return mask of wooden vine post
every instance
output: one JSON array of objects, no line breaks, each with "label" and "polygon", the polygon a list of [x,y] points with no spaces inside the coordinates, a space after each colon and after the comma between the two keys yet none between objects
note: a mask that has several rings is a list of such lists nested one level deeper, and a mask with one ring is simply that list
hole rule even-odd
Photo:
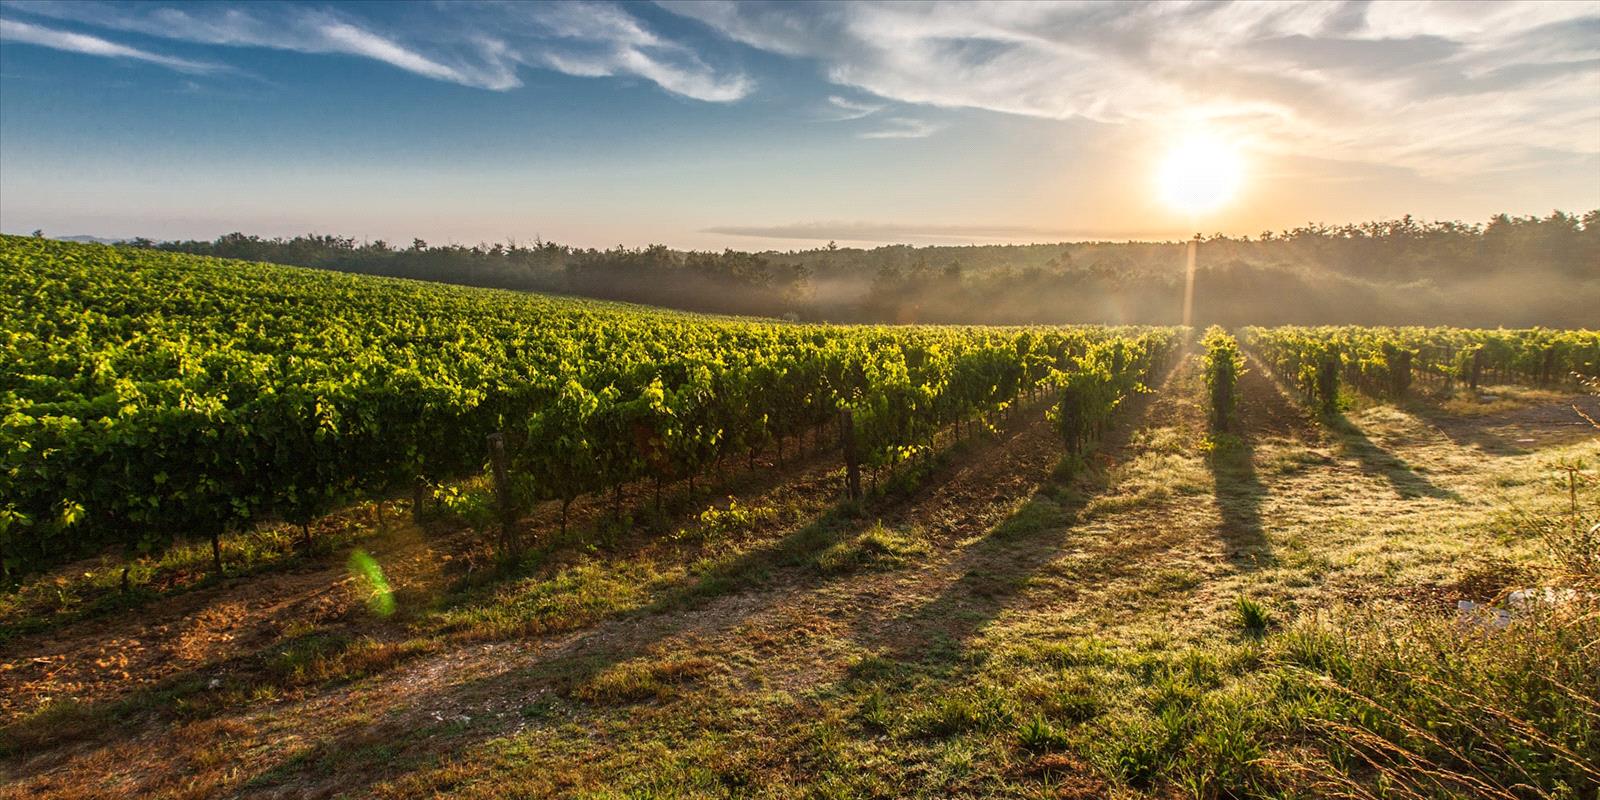
[{"label": "wooden vine post", "polygon": [[1338,390],[1340,358],[1336,355],[1325,355],[1319,363],[1316,378],[1316,391],[1321,408],[1326,413],[1331,413],[1338,409]]},{"label": "wooden vine post", "polygon": [[515,527],[515,516],[507,471],[504,441],[504,435],[498,431],[487,435],[487,443],[500,521],[500,545],[503,553],[515,558],[520,556],[520,542]]},{"label": "wooden vine post", "polygon": [[414,525],[420,529],[425,527],[425,512],[424,505],[427,489],[426,483],[420,474],[413,478],[412,495],[412,517]]},{"label": "wooden vine post", "polygon": [[860,466],[852,414],[851,410],[842,410],[840,414],[839,422],[841,441],[846,467],[846,486],[849,500],[857,500],[862,496]]},{"label": "wooden vine post", "polygon": [[1408,395],[1412,380],[1412,373],[1413,351],[1406,349],[1400,349],[1396,354],[1395,363],[1391,373],[1392,383],[1390,389],[1395,398],[1403,398]]}]

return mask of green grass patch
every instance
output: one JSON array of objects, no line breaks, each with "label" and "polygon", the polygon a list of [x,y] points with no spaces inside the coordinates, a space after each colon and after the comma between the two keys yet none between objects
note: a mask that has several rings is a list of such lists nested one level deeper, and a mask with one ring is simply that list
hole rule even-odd
[{"label": "green grass patch", "polygon": [[915,557],[927,554],[929,550],[925,540],[916,531],[887,528],[880,520],[861,532],[827,547],[815,556],[813,564],[822,574],[833,575],[868,569],[887,569],[905,565]]},{"label": "green grass patch", "polygon": [[575,697],[591,704],[622,704],[653,700],[664,700],[673,696],[682,685],[706,676],[715,670],[715,662],[703,657],[689,656],[638,659],[615,665],[580,683],[572,692]]},{"label": "green grass patch", "polygon": [[637,607],[647,602],[650,588],[665,579],[651,562],[640,560],[609,561],[599,558],[584,557],[572,564],[553,568],[549,573],[476,588],[450,600],[450,605],[424,614],[417,627],[424,632],[447,634],[455,639],[488,640],[576,629],[588,625],[613,612]]}]

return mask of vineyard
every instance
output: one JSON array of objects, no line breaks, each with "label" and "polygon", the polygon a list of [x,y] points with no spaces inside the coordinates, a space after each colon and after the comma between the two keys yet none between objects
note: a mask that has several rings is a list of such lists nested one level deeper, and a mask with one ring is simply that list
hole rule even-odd
[{"label": "vineyard", "polygon": [[851,495],[860,493],[858,470],[888,468],[932,447],[937,432],[984,421],[1027,394],[1048,390],[1062,397],[1061,431],[1075,448],[1100,429],[1117,401],[1158,368],[1177,340],[1173,329],[836,327],[706,318],[501,292],[457,289],[223,260],[6,237],[0,244],[3,357],[11,366],[0,384],[0,552],[9,571],[112,543],[149,553],[179,534],[210,537],[263,520],[307,521],[358,498],[410,492],[417,508],[444,482],[484,470],[488,437],[504,437],[511,508],[601,493],[641,479],[690,481],[729,460],[824,435],[847,442]]},{"label": "vineyard", "polygon": [[848,326],[684,314],[643,307],[9,235],[0,244],[0,564],[0,797],[466,796],[471,797],[1224,797],[1577,798],[1600,790],[1600,618],[1599,507],[1600,331],[1539,329]]},{"label": "vineyard", "polygon": [[1600,0],[1254,2],[529,0],[0,0],[0,800],[1600,800]]},{"label": "vineyard", "polygon": [[1449,393],[1456,385],[1475,390],[1481,385],[1569,386],[1600,375],[1600,332],[1537,329],[1492,331],[1445,328],[1284,327],[1271,329],[1247,328],[1242,332],[1245,345],[1259,351],[1276,373],[1325,410],[1336,407],[1341,384],[1380,399],[1402,400],[1412,392],[1413,383],[1425,384],[1436,393]]}]

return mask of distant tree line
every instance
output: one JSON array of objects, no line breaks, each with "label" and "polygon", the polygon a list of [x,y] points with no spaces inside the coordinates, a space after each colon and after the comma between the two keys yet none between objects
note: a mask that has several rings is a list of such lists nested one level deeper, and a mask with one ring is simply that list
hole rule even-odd
[{"label": "distant tree line", "polygon": [[[1089,242],[1022,245],[826,247],[785,252],[679,251],[664,247],[586,249],[540,241],[527,244],[431,245],[419,239],[404,247],[321,234],[269,239],[234,232],[212,241],[132,242],[135,246],[342,271],[490,287],[581,295],[699,311],[841,321],[991,323],[1172,323],[1180,309],[1184,262],[1184,242]],[[1305,323],[1594,326],[1600,304],[1600,209],[1579,215],[1556,212],[1544,217],[1495,216],[1483,224],[1397,220],[1334,226],[1315,224],[1253,237],[1202,236],[1196,300],[1197,321],[1227,325]]]},{"label": "distant tree line", "polygon": [[402,248],[384,241],[360,242],[351,237],[315,234],[272,239],[232,232],[213,241],[131,242],[136,246],[322,269],[495,288],[571,294],[710,312],[762,315],[790,314],[803,302],[808,275],[804,267],[791,263],[778,263],[764,255],[728,250],[722,253],[672,250],[660,244],[637,249],[619,247],[608,250],[582,249],[549,242],[464,245],[431,245],[419,238]]}]

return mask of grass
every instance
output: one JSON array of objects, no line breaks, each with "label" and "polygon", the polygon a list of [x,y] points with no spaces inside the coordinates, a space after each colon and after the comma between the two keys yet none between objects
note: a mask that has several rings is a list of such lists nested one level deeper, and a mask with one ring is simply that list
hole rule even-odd
[{"label": "grass", "polygon": [[649,596],[649,589],[666,579],[649,560],[609,564],[600,558],[584,556],[569,564],[533,575],[474,589],[440,599],[436,609],[423,613],[417,627],[425,633],[444,634],[457,641],[483,641],[544,634],[581,628],[611,613],[640,606]]},{"label": "grass", "polygon": [[703,677],[715,670],[716,662],[702,657],[668,655],[630,661],[614,666],[592,677],[576,688],[574,696],[586,702],[600,704],[622,704],[651,700],[663,700],[672,697],[677,686]]},{"label": "grass", "polygon": [[368,637],[349,638],[337,635],[311,634],[288,642],[268,656],[265,671],[281,686],[325,686],[333,682],[353,680],[385,671],[402,661],[434,650],[437,645],[425,639],[412,639],[400,641],[383,641]]},{"label": "grass", "polygon": [[1500,414],[1539,403],[1559,402],[1566,394],[1550,390],[1511,385],[1483,386],[1476,392],[1465,386],[1458,386],[1452,394],[1438,403],[1439,408],[1449,415],[1461,417],[1481,417]]},{"label": "grass", "polygon": [[1362,617],[1347,621],[1301,623],[1277,644],[1283,665],[1304,679],[1288,684],[1294,698],[1321,705],[1305,724],[1309,733],[1329,736],[1334,746],[1299,766],[1323,789],[1355,785],[1350,765],[1359,764],[1382,778],[1396,797],[1432,797],[1444,793],[1475,793],[1514,798],[1527,786],[1544,787],[1556,797],[1565,791],[1576,797],[1600,787],[1600,709],[1592,698],[1600,697],[1599,610],[1592,606],[1537,612],[1500,630],[1463,630],[1461,621],[1441,616],[1406,616],[1397,621]]},{"label": "grass", "polygon": [[317,521],[312,548],[308,553],[298,526],[279,524],[264,525],[222,536],[226,576],[214,574],[210,542],[179,542],[155,556],[120,556],[108,554],[78,561],[45,575],[37,575],[0,594],[0,645],[15,636],[46,631],[75,621],[131,611],[158,599],[216,585],[229,578],[242,578],[313,562],[329,553],[381,533],[368,524],[373,506],[367,504]]},{"label": "grass", "polygon": [[[1049,462],[1017,464],[1027,440],[954,458],[923,487],[899,487],[860,506],[836,506],[832,491],[773,488],[687,508],[658,534],[625,531],[591,549],[574,540],[540,540],[521,564],[453,571],[429,585],[391,568],[396,613],[294,625],[212,685],[198,670],[118,704],[52,703],[1,732],[9,780],[31,796],[69,796],[48,774],[114,781],[146,796],[308,794],[396,797],[1153,797],[1508,796],[1588,797],[1599,787],[1600,724],[1592,698],[1600,695],[1600,617],[1583,605],[1543,610],[1498,629],[1456,619],[1455,599],[1489,600],[1506,589],[1567,581],[1577,562],[1552,545],[1568,497],[1550,484],[1562,461],[1600,458],[1600,442],[1578,442],[1489,455],[1441,435],[1407,409],[1376,405],[1347,415],[1360,445],[1251,428],[1252,397],[1238,408],[1240,437],[1211,435],[1200,374],[1181,371],[1130,433],[1072,476],[1052,478]],[[1397,463],[1440,491],[1397,491]],[[53,773],[22,766],[21,753],[36,753]]]},{"label": "grass", "polygon": [[816,555],[813,562],[817,570],[828,576],[866,569],[886,569],[907,564],[914,558],[928,553],[928,546],[916,531],[892,530],[879,521],[860,533],[833,544]]},{"label": "grass", "polygon": [[1271,615],[1262,604],[1244,595],[1239,595],[1235,605],[1237,621],[1241,629],[1251,636],[1258,637],[1264,635],[1272,621]]},{"label": "grass", "polygon": [[1018,740],[1022,747],[1031,751],[1045,751],[1065,748],[1068,743],[1067,736],[1053,724],[1042,716],[1036,715],[1023,724],[1018,732]]}]

